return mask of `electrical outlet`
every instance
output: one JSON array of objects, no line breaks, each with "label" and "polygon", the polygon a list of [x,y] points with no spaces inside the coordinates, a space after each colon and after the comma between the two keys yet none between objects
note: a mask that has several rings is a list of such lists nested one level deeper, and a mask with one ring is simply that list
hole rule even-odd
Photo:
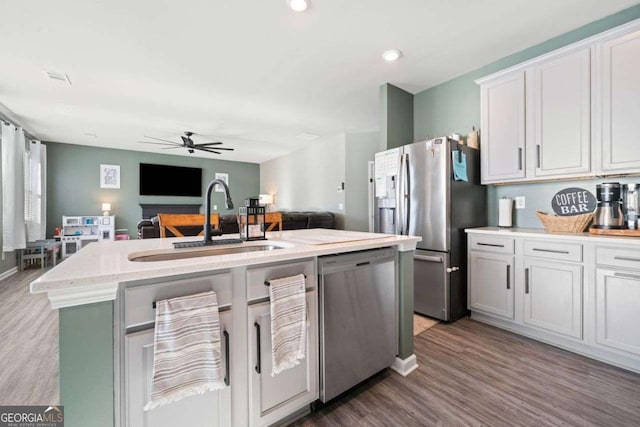
[{"label": "electrical outlet", "polygon": [[525,203],[525,196],[519,196],[515,198],[515,209],[525,209],[526,204]]},{"label": "electrical outlet", "polygon": [[343,210],[344,206],[343,203],[339,203],[338,205],[338,209],[341,210]]}]

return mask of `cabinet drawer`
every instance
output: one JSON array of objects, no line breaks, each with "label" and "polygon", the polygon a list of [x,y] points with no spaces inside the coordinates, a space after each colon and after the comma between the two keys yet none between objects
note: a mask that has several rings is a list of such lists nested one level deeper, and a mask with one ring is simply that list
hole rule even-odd
[{"label": "cabinet drawer", "polygon": [[153,302],[160,300],[195,294],[212,290],[216,292],[219,307],[230,306],[232,297],[232,278],[230,272],[213,275],[144,285],[128,287],[125,291],[125,322],[127,327],[149,323],[155,321],[155,310],[153,306]]},{"label": "cabinet drawer", "polygon": [[306,283],[307,290],[315,288],[316,281],[315,272],[315,261],[309,260],[307,261],[290,263],[252,269],[247,270],[247,299],[250,301],[270,296],[269,295],[269,288],[263,284],[267,281],[292,276],[299,274],[305,274],[307,278]]},{"label": "cabinet drawer", "polygon": [[582,262],[582,244],[578,243],[557,242],[538,240],[524,240],[524,255],[533,257],[553,259],[559,261],[563,261]]},{"label": "cabinet drawer", "polygon": [[640,249],[636,248],[622,247],[606,247],[598,246],[596,249],[596,262],[598,265],[602,265],[619,267],[640,269]]},{"label": "cabinet drawer", "polygon": [[514,238],[489,235],[476,235],[472,234],[469,238],[469,250],[484,251],[497,253],[514,254]]}]

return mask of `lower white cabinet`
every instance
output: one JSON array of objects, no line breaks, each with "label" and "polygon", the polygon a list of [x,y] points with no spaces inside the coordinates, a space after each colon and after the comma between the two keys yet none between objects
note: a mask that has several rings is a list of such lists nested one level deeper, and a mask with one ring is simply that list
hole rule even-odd
[{"label": "lower white cabinet", "polygon": [[491,227],[468,230],[468,300],[472,318],[501,328],[640,373],[640,253],[639,241],[628,238],[592,237],[586,233],[561,235],[526,229],[506,231]]},{"label": "lower white cabinet", "polygon": [[640,303],[640,271],[633,271],[606,269],[597,268],[596,273],[596,342],[599,346],[603,346],[630,353],[640,356]]},{"label": "lower white cabinet", "polygon": [[[125,377],[126,427],[174,427],[178,426],[203,427],[231,426],[231,394],[230,385],[221,390],[187,398],[149,411],[143,411],[144,406],[149,402],[153,375],[154,333],[154,329],[148,329],[143,331],[128,334],[125,338]],[[221,340],[221,354],[223,365],[223,372],[229,372],[228,367],[229,361],[225,359],[225,349],[232,337],[231,324],[231,310],[220,313]]]},{"label": "lower white cabinet", "polygon": [[549,261],[526,257],[524,261],[524,305],[523,322],[529,325],[576,338],[582,338],[583,285],[582,272],[582,265]]},{"label": "lower white cabinet", "polygon": [[250,305],[248,309],[248,326],[250,330],[248,335],[249,369],[249,421],[251,426],[265,426],[270,425],[282,419],[283,417],[307,406],[318,398],[318,344],[317,321],[317,294],[315,290],[306,293],[307,309],[307,341],[306,356],[297,366],[284,371],[274,376],[271,375],[272,362],[271,353],[270,302],[259,303]]},{"label": "lower white cabinet", "polygon": [[469,308],[513,320],[514,314],[514,298],[513,287],[514,279],[513,256],[490,253],[471,252],[468,257],[469,267],[468,295]]}]

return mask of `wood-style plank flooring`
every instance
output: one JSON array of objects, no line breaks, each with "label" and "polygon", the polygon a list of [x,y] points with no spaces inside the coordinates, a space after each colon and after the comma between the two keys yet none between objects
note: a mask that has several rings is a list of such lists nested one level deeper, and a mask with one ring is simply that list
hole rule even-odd
[{"label": "wood-style plank flooring", "polygon": [[[438,324],[415,338],[415,347],[420,367],[406,379],[388,370],[381,373],[327,407],[296,422],[295,426],[480,426],[640,426],[640,375],[623,370],[468,319],[451,324]],[[46,405],[59,403],[58,388],[58,324],[57,311],[51,309],[45,295],[29,295],[28,284],[41,274],[41,270],[27,270],[0,282],[0,362],[0,405],[19,404],[37,404]]]},{"label": "wood-style plank flooring", "polygon": [[640,426],[640,375],[620,369],[468,319],[464,319],[452,324],[438,324],[413,339],[420,368],[406,378],[387,370],[329,406],[296,422],[296,426],[522,426]]},{"label": "wood-style plank flooring", "polygon": [[30,295],[29,284],[44,272],[39,269],[30,269],[18,273],[0,282],[0,405],[46,405],[59,404],[58,368],[58,310],[52,310],[45,294]]}]

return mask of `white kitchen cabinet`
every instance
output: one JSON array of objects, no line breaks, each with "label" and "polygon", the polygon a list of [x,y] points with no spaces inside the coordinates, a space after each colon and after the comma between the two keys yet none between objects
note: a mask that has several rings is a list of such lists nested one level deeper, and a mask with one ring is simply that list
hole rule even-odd
[{"label": "white kitchen cabinet", "polygon": [[248,344],[250,374],[249,379],[249,417],[251,426],[265,426],[273,424],[285,416],[305,407],[317,400],[319,395],[318,384],[319,369],[318,364],[317,303],[317,291],[307,291],[306,297],[307,307],[307,340],[306,357],[296,366],[272,377],[271,372],[272,365],[271,350],[270,302],[260,303],[249,305],[248,314],[249,339]]},{"label": "white kitchen cabinet", "polygon": [[231,426],[231,379],[228,374],[229,362],[225,356],[227,346],[232,338],[231,321],[231,311],[220,312],[221,338],[221,354],[223,365],[222,369],[229,384],[222,390],[189,397],[176,402],[147,411],[143,410],[144,406],[149,402],[153,375],[154,329],[149,329],[142,331],[128,334],[125,338],[125,376],[126,412],[125,419],[126,427],[172,427],[179,426],[202,427]]},{"label": "white kitchen cabinet", "polygon": [[[531,128],[532,138],[527,140],[530,162],[535,177],[557,177],[590,174],[591,167],[591,48],[585,48],[576,52],[562,56],[535,66],[528,73],[527,83],[531,95],[527,100],[527,109],[531,109],[526,127]],[[493,144],[492,139],[487,142]]]},{"label": "white kitchen cabinet", "polygon": [[524,308],[523,323],[574,338],[582,339],[583,330],[582,320],[583,306],[582,302],[583,290],[582,265],[544,260],[527,257],[524,261]]},{"label": "white kitchen cabinet", "polygon": [[482,132],[481,155],[482,184],[525,179],[525,76],[524,71],[517,71],[482,85],[481,90],[481,126]]},{"label": "white kitchen cabinet", "polygon": [[597,345],[619,350],[640,356],[640,305],[640,270],[629,270],[607,269],[597,268],[596,273],[596,341]]},{"label": "white kitchen cabinet", "polygon": [[602,116],[602,171],[610,173],[640,173],[640,151],[638,147],[638,120],[640,113],[640,30],[601,43],[602,57],[601,66],[602,80],[601,84],[602,96],[601,112]]},{"label": "white kitchen cabinet", "polygon": [[508,319],[514,319],[514,294],[513,289],[514,279],[513,256],[489,253],[471,252],[468,258],[469,265],[468,282],[468,293],[469,309],[479,311]]}]

